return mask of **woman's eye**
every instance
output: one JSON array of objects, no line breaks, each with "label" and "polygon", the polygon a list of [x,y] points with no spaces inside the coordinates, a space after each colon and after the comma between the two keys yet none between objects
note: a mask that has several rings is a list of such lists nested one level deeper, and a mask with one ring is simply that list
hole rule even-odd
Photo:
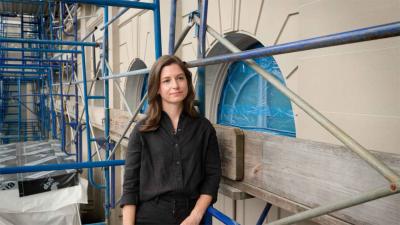
[{"label": "woman's eye", "polygon": [[180,80],[184,80],[186,78],[183,76],[177,78]]},{"label": "woman's eye", "polygon": [[162,83],[167,83],[171,80],[163,80]]}]

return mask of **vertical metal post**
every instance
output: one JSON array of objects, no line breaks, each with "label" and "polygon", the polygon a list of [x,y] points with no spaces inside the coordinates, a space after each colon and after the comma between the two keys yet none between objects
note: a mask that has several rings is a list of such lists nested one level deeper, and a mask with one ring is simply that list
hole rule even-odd
[{"label": "vertical metal post", "polygon": [[[92,65],[93,73],[96,77],[97,72],[96,69],[96,51],[95,51],[96,49],[95,48],[97,47],[93,46],[92,49]],[[95,35],[93,34],[92,33],[91,38],[92,42],[95,42]]]},{"label": "vertical metal post", "polygon": [[[116,191],[115,185],[116,187],[115,183],[116,179],[115,181],[115,167],[113,167],[115,166],[111,167],[111,182],[110,180],[111,186],[111,196],[110,200],[111,204],[110,202],[112,208],[115,208],[115,189]],[[115,155],[112,155],[111,158],[111,160],[115,160]]]},{"label": "vertical metal post", "polygon": [[61,62],[58,68],[59,70],[59,78],[60,102],[60,114],[61,128],[60,126],[61,134],[61,149],[64,153],[65,151],[65,123],[64,110],[64,106],[63,87],[63,77],[62,73],[63,73],[62,65]]},{"label": "vertical metal post", "polygon": [[155,44],[155,49],[156,59],[158,59],[162,54],[161,34],[161,30],[160,13],[160,4],[159,0],[154,0],[154,8],[153,12],[154,18],[154,26]]},{"label": "vertical metal post", "polygon": [[21,80],[19,77],[17,82],[18,88],[18,141],[21,141],[21,136],[20,138],[21,130],[21,121],[22,117],[21,112]]},{"label": "vertical metal post", "polygon": [[172,55],[174,54],[175,37],[176,21],[176,6],[177,0],[171,0],[171,8],[169,32],[169,54]]},{"label": "vertical metal post", "polygon": [[[23,31],[24,25],[24,15],[22,11],[20,22],[21,23],[20,27],[20,31],[21,33],[20,36],[22,40],[24,37],[24,29]],[[22,59],[26,58],[25,57],[25,51],[23,50],[22,49],[21,54]],[[21,43],[21,48],[24,49],[26,49],[23,47],[25,47],[24,43]],[[26,61],[24,59],[22,62],[22,65],[26,65]],[[23,73],[25,70],[26,69],[22,69]]]},{"label": "vertical metal post", "polygon": [[[64,27],[63,20],[64,8],[63,6],[64,4],[61,0],[59,3],[59,23],[58,27],[59,31],[59,40],[61,40],[64,38],[62,37],[63,31],[63,25]],[[64,47],[60,45],[59,47],[61,48]]]},{"label": "vertical metal post", "polygon": [[52,12],[53,12],[52,8],[54,3],[49,2],[49,9],[48,9],[50,13],[49,19],[50,29],[50,40],[53,40],[53,17]]},{"label": "vertical metal post", "polygon": [[47,120],[45,116],[45,100],[44,85],[44,81],[42,78],[40,81],[40,110],[41,114],[40,118],[41,122],[41,140],[44,140],[46,136],[46,120]]},{"label": "vertical metal post", "polygon": [[[77,161],[82,161],[82,133],[81,126],[79,122],[79,100],[78,89],[77,85],[80,85],[75,83],[74,87],[75,91],[75,110],[76,130],[78,137],[75,141],[75,145],[77,156]],[[78,41],[78,25],[77,10],[78,6],[77,3],[74,9],[73,27],[74,29],[74,41]],[[77,54],[75,53],[70,56],[72,56],[71,61],[71,70],[73,78],[72,81],[77,81],[77,74],[76,70],[77,70],[76,66]]]},{"label": "vertical metal post", "polygon": [[[105,152],[107,160],[109,156],[110,146],[110,136],[109,125],[110,121],[109,108],[109,80],[104,80],[104,91],[105,101],[104,99],[105,116],[104,127],[105,125],[104,133],[106,142],[105,146],[106,150]],[[104,167],[105,185],[105,213],[106,225],[108,222],[110,211],[110,190],[109,167]],[[108,26],[105,26],[103,37],[103,48],[102,67],[103,77],[108,77],[108,70],[106,67],[106,61],[108,61],[108,49],[109,51],[108,44],[108,38],[109,33]],[[105,25],[108,21],[108,6],[104,6],[103,22]]]},{"label": "vertical metal post", "polygon": [[[198,5],[202,8],[200,8],[201,18],[198,36],[198,58],[204,58],[205,56],[205,41],[207,25],[208,0],[200,0],[200,4]],[[198,106],[201,114],[205,116],[205,67],[203,66],[199,66],[201,67],[198,67],[197,75],[196,90],[197,98],[199,102]]]}]

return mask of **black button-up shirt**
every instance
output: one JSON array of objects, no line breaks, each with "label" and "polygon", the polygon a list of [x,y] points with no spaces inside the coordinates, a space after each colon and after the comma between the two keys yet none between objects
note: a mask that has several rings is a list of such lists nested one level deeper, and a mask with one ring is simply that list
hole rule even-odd
[{"label": "black button-up shirt", "polygon": [[126,156],[123,192],[120,205],[136,205],[141,201],[147,201],[159,196],[166,195],[174,195],[185,196],[193,199],[198,198],[200,194],[206,194],[211,195],[213,199],[213,203],[216,202],[221,173],[221,165],[218,144],[215,130],[212,125],[206,118],[200,117],[193,118],[182,112],[179,120],[176,135],[169,116],[163,111],[159,127],[157,130],[149,132],[139,132],[140,122],[136,125],[130,136]]}]

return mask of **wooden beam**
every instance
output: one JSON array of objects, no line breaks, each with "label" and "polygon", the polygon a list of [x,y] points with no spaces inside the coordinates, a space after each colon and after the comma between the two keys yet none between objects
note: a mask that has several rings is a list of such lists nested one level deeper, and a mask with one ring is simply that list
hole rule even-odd
[{"label": "wooden beam", "polygon": [[[342,146],[312,141],[273,135],[265,133],[245,131],[245,144],[244,155],[245,163],[243,183],[256,187],[305,206],[311,208],[336,202],[342,199],[347,199],[364,192],[387,186],[389,188],[387,180],[351,151]],[[398,194],[332,213],[337,218],[355,224],[379,224],[391,225],[400,222],[400,195]],[[380,152],[372,152],[396,172],[400,174],[400,155]],[[263,197],[248,192],[257,197]],[[238,188],[244,191],[249,191]]]},{"label": "wooden beam", "polygon": [[[301,212],[310,209],[310,208],[306,206],[296,202],[290,200],[252,185],[244,182],[234,181],[227,179],[223,179],[222,183],[238,189],[243,191],[251,195],[270,203],[275,206],[283,209],[290,212],[295,213]],[[310,220],[322,225],[350,225],[351,223],[346,222],[342,220],[329,215],[318,217]]]},{"label": "wooden beam", "polygon": [[242,130],[238,128],[232,127],[223,126],[215,124],[214,126],[216,130],[221,156],[222,171],[222,175],[230,179],[235,180],[242,180],[244,173],[243,169],[244,167],[244,134]]}]

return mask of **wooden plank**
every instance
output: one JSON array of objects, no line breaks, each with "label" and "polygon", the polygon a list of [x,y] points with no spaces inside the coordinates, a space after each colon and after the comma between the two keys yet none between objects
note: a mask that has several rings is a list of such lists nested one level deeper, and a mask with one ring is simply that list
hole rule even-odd
[{"label": "wooden plank", "polygon": [[[306,206],[311,208],[335,202],[341,199],[347,199],[363,192],[382,187],[389,186],[388,182],[365,162],[345,147],[317,142],[253,132],[245,131],[245,163],[243,183],[248,184]],[[397,224],[400,220],[400,195],[397,194],[333,213],[334,216],[354,224],[375,224],[390,225]],[[390,167],[400,174],[400,155],[378,152],[373,152],[377,157],[385,162]]]},{"label": "wooden plank", "polygon": [[[285,210],[294,213],[298,213],[310,209],[309,207],[282,197],[270,192],[242,181],[234,181],[223,178],[222,183],[238,189],[250,194],[251,195],[268,202],[275,206],[276,206]],[[348,225],[352,224],[329,215],[323,215],[325,216],[317,217],[310,220],[322,225]]]},{"label": "wooden plank", "polygon": [[235,180],[239,180],[243,179],[244,157],[244,135],[242,130],[238,128],[232,127],[223,126],[214,124],[216,131],[221,155],[221,159],[222,175],[230,179]]},{"label": "wooden plank", "polygon": [[245,192],[231,186],[222,182],[220,185],[219,189],[219,193],[220,193],[234,200],[243,200],[251,198],[253,198],[254,197],[250,195]]}]

